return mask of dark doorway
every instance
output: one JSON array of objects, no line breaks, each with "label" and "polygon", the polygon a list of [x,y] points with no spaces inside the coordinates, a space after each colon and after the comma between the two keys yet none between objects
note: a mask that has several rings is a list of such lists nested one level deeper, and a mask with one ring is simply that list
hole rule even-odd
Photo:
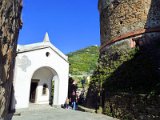
[{"label": "dark doorway", "polygon": [[36,93],[36,89],[38,85],[38,82],[31,82],[30,96],[30,101],[31,103],[35,103]]}]

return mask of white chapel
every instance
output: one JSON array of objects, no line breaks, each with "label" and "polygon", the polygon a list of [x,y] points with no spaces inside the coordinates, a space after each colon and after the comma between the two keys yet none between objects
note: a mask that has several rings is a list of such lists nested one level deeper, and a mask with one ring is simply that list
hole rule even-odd
[{"label": "white chapel", "polygon": [[15,109],[25,108],[29,107],[30,102],[31,103],[36,104],[52,104],[56,106],[58,106],[65,103],[66,97],[67,99],[68,90],[68,86],[69,66],[68,57],[65,55],[51,43],[47,32],[46,34],[43,41],[43,42],[33,44],[25,45],[18,45],[17,48],[17,53],[14,72],[13,96],[12,104],[12,108]]}]

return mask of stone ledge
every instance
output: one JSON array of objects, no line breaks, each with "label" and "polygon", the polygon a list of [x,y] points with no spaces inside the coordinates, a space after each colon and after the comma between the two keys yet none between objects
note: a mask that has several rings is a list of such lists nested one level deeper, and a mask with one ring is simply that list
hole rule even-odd
[{"label": "stone ledge", "polygon": [[145,33],[160,32],[160,28],[158,26],[157,28],[143,29],[136,30],[132,32],[129,32],[125,34],[119,36],[109,41],[107,39],[107,42],[103,45],[100,47],[100,51],[102,51],[104,47],[105,48],[107,46],[108,46],[116,42],[129,38],[137,36]]},{"label": "stone ledge", "polygon": [[78,110],[85,112],[95,113],[95,110],[93,109],[87,108],[83,106],[78,105]]}]

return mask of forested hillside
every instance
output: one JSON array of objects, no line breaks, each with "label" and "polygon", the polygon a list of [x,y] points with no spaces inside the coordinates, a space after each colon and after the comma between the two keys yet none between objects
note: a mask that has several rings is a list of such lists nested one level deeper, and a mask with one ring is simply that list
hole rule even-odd
[{"label": "forested hillside", "polygon": [[97,46],[91,46],[86,48],[73,52],[68,54],[70,66],[70,74],[73,75],[78,75],[89,74],[96,68],[97,60],[98,62],[99,52],[99,47]]}]

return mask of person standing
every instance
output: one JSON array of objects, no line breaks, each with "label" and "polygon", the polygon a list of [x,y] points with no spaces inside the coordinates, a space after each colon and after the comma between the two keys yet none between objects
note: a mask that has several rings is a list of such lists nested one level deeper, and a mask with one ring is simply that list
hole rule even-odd
[{"label": "person standing", "polygon": [[74,90],[72,93],[72,109],[75,110],[76,110],[76,94]]}]

